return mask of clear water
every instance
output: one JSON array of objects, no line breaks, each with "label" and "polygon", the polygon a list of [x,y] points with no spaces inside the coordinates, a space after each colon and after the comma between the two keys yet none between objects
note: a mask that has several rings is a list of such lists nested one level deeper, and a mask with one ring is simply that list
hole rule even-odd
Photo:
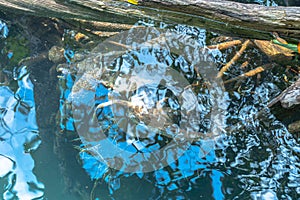
[{"label": "clear water", "polygon": [[[51,90],[55,93],[55,87],[42,81],[49,81],[41,71],[32,69],[32,75],[25,66],[6,69],[10,59],[2,50],[1,68],[5,78],[0,89],[1,122],[0,127],[0,174],[1,194],[3,199],[168,199],[297,199],[300,194],[300,184],[299,161],[300,145],[299,136],[290,134],[282,123],[278,121],[266,106],[269,101],[280,92],[280,74],[275,70],[263,75],[263,81],[257,82],[254,77],[246,79],[236,88],[225,85],[212,78],[231,51],[205,50],[208,34],[205,29],[180,25],[172,26],[143,21],[138,24],[147,27],[148,32],[137,38],[137,32],[130,30],[125,39],[116,37],[113,41],[128,45],[135,41],[153,40],[161,34],[161,29],[148,27],[157,26],[169,30],[177,40],[166,36],[166,42],[158,45],[147,44],[144,48],[133,48],[112,56],[112,62],[102,61],[100,52],[104,54],[110,52],[111,43],[102,43],[91,52],[86,54],[85,60],[67,64],[56,81],[60,96],[53,95],[53,101],[43,92]],[[133,157],[139,153],[152,153],[167,146],[172,150],[185,137],[185,129],[192,137],[176,150],[183,153],[172,163],[175,152],[160,154],[158,160],[170,161],[161,168],[154,164],[157,159],[145,157],[143,161],[152,164],[154,171],[147,172],[148,163],[140,168],[132,171],[135,159],[123,160],[122,152],[117,155],[105,146],[107,141],[125,151],[130,152]],[[257,56],[253,67],[264,62],[264,57],[249,50],[245,56]],[[237,76],[237,65],[228,71],[227,77]],[[83,122],[96,116],[97,120],[86,128]],[[135,111],[131,104],[142,106],[143,110]],[[6,35],[2,32],[1,45],[5,46]],[[103,105],[111,100],[115,102],[103,107]],[[148,118],[161,120],[149,122]],[[182,128],[177,132],[171,127]],[[86,66],[90,67],[88,71],[82,70]],[[157,104],[161,106],[161,110],[156,109]],[[128,123],[122,124],[124,117]],[[43,77],[43,80],[33,77]],[[120,159],[122,164],[116,164]],[[106,137],[99,137],[100,133]],[[186,87],[190,84],[195,87]],[[117,47],[113,46],[115,53]]]}]

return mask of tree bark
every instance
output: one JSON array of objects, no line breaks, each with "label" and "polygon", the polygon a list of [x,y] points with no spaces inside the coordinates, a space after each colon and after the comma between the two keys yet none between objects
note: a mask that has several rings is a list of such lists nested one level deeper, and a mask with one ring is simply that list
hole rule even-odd
[{"label": "tree bark", "polygon": [[9,12],[13,10],[34,15],[70,19],[81,19],[106,22],[116,22],[126,24],[133,24],[139,19],[144,17],[171,23],[182,23],[190,25],[203,27],[215,31],[220,31],[223,33],[231,33],[235,35],[254,38],[267,39],[271,38],[270,32],[278,32],[282,37],[286,37],[298,40],[300,39],[300,7],[269,7],[253,4],[245,4],[234,2],[219,0],[140,0],[137,6],[125,2],[110,0],[16,0],[0,0],[0,9],[4,12]]}]

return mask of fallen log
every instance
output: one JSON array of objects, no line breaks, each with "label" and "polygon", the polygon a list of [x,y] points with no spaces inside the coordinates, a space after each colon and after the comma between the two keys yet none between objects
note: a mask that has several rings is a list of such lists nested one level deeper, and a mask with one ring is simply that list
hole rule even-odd
[{"label": "fallen log", "polygon": [[271,37],[269,33],[274,31],[279,33],[282,37],[286,37],[298,40],[300,39],[300,7],[269,7],[253,4],[244,4],[235,2],[219,0],[140,0],[136,6],[123,1],[105,0],[10,0],[0,0],[0,9],[4,12],[9,12],[13,10],[23,13],[31,14],[39,16],[44,16],[68,19],[81,19],[106,22],[111,21],[127,24],[132,24],[140,18],[150,18],[167,22],[182,23],[190,25],[203,27],[215,31],[222,31],[222,33],[231,33],[240,36],[263,39],[268,39]]}]

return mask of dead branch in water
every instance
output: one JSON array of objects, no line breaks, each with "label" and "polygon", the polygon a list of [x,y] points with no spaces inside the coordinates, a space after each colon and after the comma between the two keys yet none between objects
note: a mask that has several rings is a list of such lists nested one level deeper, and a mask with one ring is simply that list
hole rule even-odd
[{"label": "dead branch in water", "polygon": [[22,14],[30,14],[38,16],[42,16],[70,19],[89,20],[103,22],[115,22],[125,24],[132,24],[141,18],[150,18],[161,21],[180,23],[208,28],[214,30],[218,30],[224,33],[234,33],[240,36],[255,38],[267,39],[270,35],[269,33],[274,31],[285,37],[300,39],[300,7],[269,7],[253,4],[244,4],[235,2],[219,0],[140,0],[136,6],[123,1],[103,0],[99,1],[91,0],[42,0],[38,1],[34,0],[0,0],[0,9],[4,12],[18,12]]}]

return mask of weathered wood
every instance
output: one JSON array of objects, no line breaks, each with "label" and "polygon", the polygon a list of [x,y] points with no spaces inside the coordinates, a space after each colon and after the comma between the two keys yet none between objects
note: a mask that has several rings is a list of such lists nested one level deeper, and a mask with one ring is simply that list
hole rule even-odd
[{"label": "weathered wood", "polygon": [[297,81],[283,91],[279,96],[272,100],[273,101],[268,104],[268,107],[271,107],[280,101],[283,108],[292,108],[292,107],[300,104],[300,77]]},{"label": "weathered wood", "polygon": [[172,10],[174,11],[196,15],[239,27],[243,27],[249,30],[251,29],[265,32],[270,32],[274,31],[286,34],[296,38],[300,38],[300,7],[267,7],[255,4],[245,4],[234,2],[219,0],[167,0],[162,1],[160,0],[148,0],[141,4],[152,8],[155,2],[158,4],[160,9]]},{"label": "weathered wood", "polygon": [[281,36],[285,36],[291,38],[300,39],[300,7],[265,7],[260,5],[248,4],[219,0],[140,0],[138,7],[122,1],[104,0],[9,0],[0,0],[0,9],[5,12],[9,12],[13,9],[35,15],[62,18],[85,19],[97,21],[113,21],[126,24],[131,24],[141,17],[150,17],[157,20],[198,26],[230,33],[231,32],[244,36],[266,39],[272,31],[278,32]]}]

